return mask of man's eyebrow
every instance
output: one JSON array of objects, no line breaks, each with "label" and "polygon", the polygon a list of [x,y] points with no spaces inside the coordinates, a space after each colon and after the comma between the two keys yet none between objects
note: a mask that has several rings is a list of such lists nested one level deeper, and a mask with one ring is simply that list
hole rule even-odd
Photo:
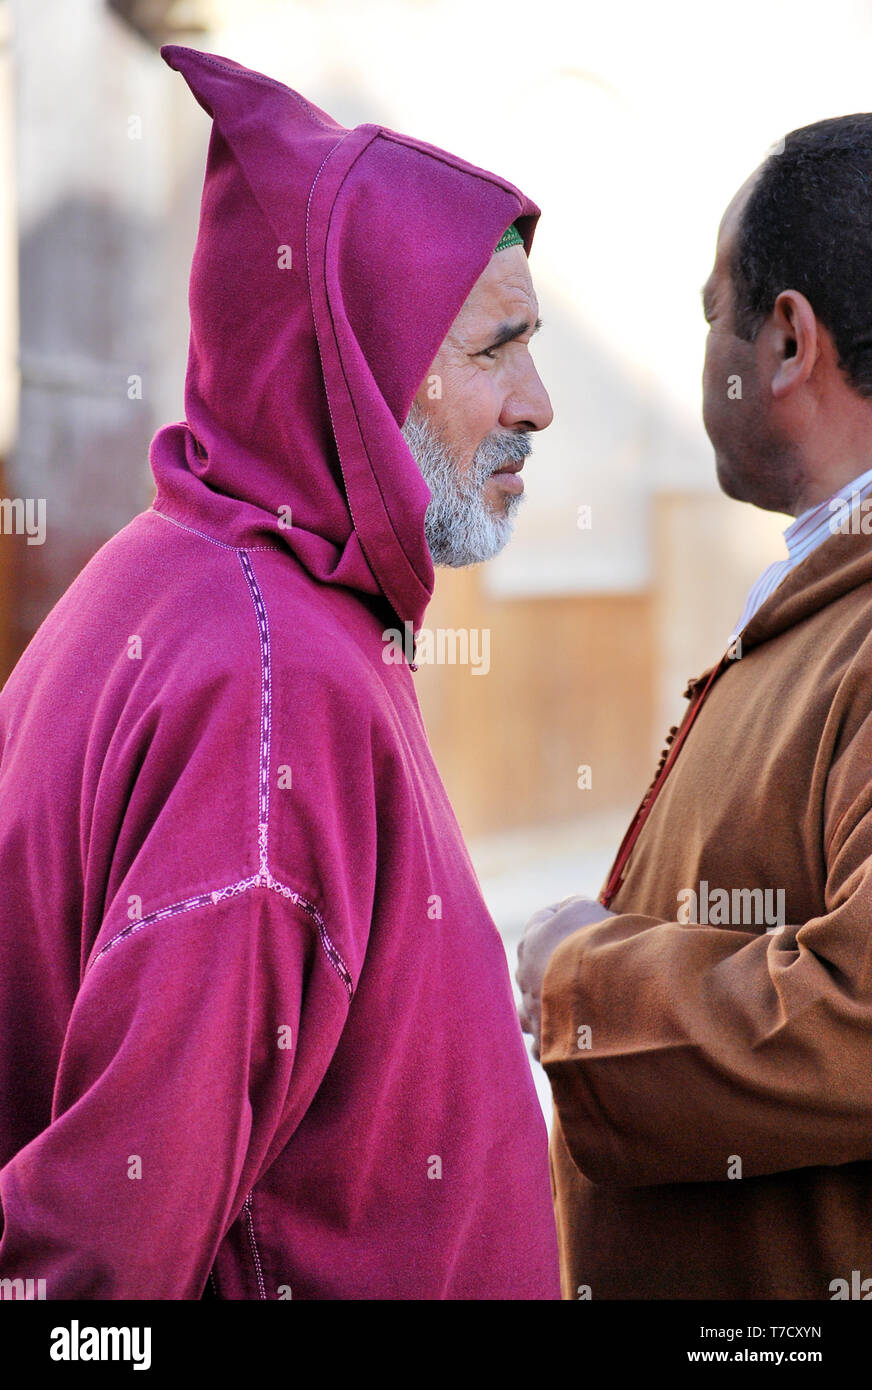
[{"label": "man's eyebrow", "polygon": [[[523,320],[505,321],[498,326],[488,343],[489,348],[499,346],[516,338],[530,330],[530,322]],[[532,328],[533,333],[537,332],[542,326],[542,320],[538,317]]]}]

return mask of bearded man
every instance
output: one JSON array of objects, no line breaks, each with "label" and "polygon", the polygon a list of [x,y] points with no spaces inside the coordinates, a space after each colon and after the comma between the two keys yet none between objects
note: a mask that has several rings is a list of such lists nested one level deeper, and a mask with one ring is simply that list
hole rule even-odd
[{"label": "bearded man", "polygon": [[755,585],[722,660],[686,691],[690,704],[622,846],[599,903],[577,898],[545,909],[529,923],[519,968],[525,1026],[539,1039],[557,1110],[551,1150],[564,1290],[567,1298],[820,1299],[872,1296],[872,953],[872,554],[867,495],[872,484],[872,220],[872,114],[825,121],[793,132],[736,194],[721,223],[715,266],[703,292],[709,332],[704,377],[704,415],[721,485],[729,496],[796,517],[785,533],[789,557],[770,566]]},{"label": "bearded man", "polygon": [[170,45],[161,50],[214,120],[189,294],[192,330],[183,422],[163,427],[151,445],[156,501],[97,554],[40,628],[0,696],[0,1118],[1,1275],[44,1280],[47,1299],[548,1299],[560,1297],[545,1129],[517,1022],[505,957],[427,745],[409,666],[383,660],[385,630],[420,623],[433,588],[433,564],[468,565],[495,555],[510,533],[531,432],[548,426],[552,409],[528,351],[539,313],[526,261],[539,208],[509,183],[430,146],[372,124],[346,131],[288,87],[226,59]]}]

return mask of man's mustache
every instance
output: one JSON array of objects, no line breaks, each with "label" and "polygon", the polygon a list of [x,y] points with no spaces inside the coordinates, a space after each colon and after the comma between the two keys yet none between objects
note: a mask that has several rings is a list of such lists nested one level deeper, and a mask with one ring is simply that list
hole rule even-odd
[{"label": "man's mustache", "polygon": [[487,436],[476,452],[474,461],[477,466],[488,465],[488,474],[500,468],[507,462],[521,462],[531,454],[532,450],[529,434],[525,432],[506,432],[495,435]]}]

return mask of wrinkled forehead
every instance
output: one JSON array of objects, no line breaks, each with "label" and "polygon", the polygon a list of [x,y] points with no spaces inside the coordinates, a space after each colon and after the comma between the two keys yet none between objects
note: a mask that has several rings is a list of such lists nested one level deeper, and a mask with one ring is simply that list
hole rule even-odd
[{"label": "wrinkled forehead", "polygon": [[457,322],[470,323],[474,320],[503,319],[532,316],[534,322],[538,314],[538,304],[530,273],[526,254],[522,246],[515,245],[494,253],[473,287],[458,316]]}]

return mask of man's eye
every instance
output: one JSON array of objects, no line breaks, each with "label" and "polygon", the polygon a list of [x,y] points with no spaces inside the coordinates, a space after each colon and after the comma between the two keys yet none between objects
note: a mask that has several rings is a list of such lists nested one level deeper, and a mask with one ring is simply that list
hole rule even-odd
[{"label": "man's eye", "polygon": [[490,360],[496,360],[496,354],[497,348],[488,348],[475,355],[485,356]]}]

